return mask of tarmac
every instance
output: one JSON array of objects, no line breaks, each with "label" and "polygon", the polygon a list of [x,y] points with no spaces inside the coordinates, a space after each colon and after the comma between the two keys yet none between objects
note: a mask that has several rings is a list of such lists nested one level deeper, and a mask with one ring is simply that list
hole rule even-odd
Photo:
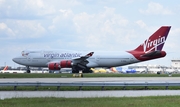
[{"label": "tarmac", "polygon": [[0,98],[1,100],[9,98],[26,98],[49,97],[66,98],[80,98],[101,97],[133,97],[156,96],[175,96],[180,95],[180,91],[178,90],[122,90],[118,91],[0,91]]}]

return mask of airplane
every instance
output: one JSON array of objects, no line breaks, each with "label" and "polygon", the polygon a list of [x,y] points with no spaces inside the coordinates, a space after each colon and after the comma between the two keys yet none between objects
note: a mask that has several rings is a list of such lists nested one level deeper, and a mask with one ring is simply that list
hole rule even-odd
[{"label": "airplane", "polygon": [[163,47],[166,40],[171,27],[172,26],[162,26],[146,40],[136,48],[134,50],[124,51],[125,52],[117,51],[93,51],[89,52],[85,51],[81,51],[61,50],[26,50],[22,51],[21,56],[13,58],[12,60],[17,63],[21,65],[23,65],[27,67],[27,73],[30,73],[30,68],[28,67],[48,67],[49,70],[59,70],[62,68],[72,68],[72,73],[79,73],[80,70],[83,73],[92,73],[91,67],[92,68],[101,67],[105,68],[109,68],[113,67],[122,66],[126,65],[155,59],[164,57],[166,56],[166,52],[161,50]]},{"label": "airplane", "polygon": [[112,67],[111,66],[110,71],[114,73],[121,72],[122,70],[122,68],[120,67]]},{"label": "airplane", "polygon": [[5,66],[3,70],[0,71],[0,73],[25,73],[25,71],[12,70],[8,70],[8,66]]},{"label": "airplane", "polygon": [[119,67],[111,67],[110,70],[114,73],[118,73],[116,72],[123,73],[136,73],[136,70],[134,69],[125,68]]},{"label": "airplane", "polygon": [[2,73],[4,73],[7,69],[8,71],[8,66],[5,66],[3,70],[0,71]]}]

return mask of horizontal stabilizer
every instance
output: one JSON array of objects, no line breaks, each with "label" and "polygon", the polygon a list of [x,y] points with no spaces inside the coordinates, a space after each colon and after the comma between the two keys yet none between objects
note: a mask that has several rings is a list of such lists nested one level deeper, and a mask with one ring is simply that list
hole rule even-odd
[{"label": "horizontal stabilizer", "polygon": [[162,55],[162,51],[156,50],[158,51],[152,51],[148,53],[146,53],[143,55],[140,56],[143,58],[148,58],[157,57]]}]

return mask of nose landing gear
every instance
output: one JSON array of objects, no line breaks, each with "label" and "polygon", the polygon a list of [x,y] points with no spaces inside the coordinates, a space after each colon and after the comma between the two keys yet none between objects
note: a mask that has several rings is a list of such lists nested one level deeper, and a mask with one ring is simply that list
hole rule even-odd
[{"label": "nose landing gear", "polygon": [[27,68],[26,72],[29,73],[31,73],[29,66],[26,66]]}]

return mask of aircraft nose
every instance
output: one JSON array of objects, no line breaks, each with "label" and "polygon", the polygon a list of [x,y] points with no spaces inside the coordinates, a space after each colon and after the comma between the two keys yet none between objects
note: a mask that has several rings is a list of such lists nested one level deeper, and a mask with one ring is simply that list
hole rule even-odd
[{"label": "aircraft nose", "polygon": [[17,58],[15,58],[11,59],[15,62],[17,62]]},{"label": "aircraft nose", "polygon": [[16,57],[12,59],[14,62],[19,63],[20,61],[18,57]]}]

